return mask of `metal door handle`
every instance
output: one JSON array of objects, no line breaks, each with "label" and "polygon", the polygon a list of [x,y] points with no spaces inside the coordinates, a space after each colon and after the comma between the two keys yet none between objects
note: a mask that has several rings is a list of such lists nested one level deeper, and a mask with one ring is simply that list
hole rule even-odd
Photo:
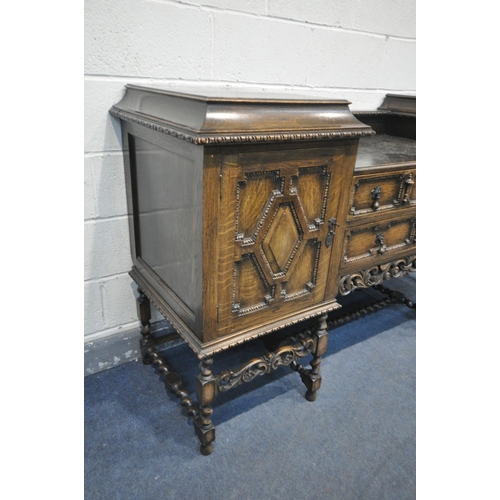
[{"label": "metal door handle", "polygon": [[326,237],[325,244],[327,248],[332,244],[335,233],[334,229],[337,224],[336,222],[336,218],[334,217],[328,221],[328,226],[329,230]]}]

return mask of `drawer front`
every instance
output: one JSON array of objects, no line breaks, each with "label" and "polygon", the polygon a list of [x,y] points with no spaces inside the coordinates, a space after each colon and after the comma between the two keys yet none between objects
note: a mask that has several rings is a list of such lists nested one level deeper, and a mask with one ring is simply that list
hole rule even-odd
[{"label": "drawer front", "polygon": [[374,174],[358,175],[354,177],[353,182],[350,208],[348,218],[351,220],[373,213],[395,210],[402,207],[414,206],[416,203],[416,169],[396,172],[390,172],[382,174]]},{"label": "drawer front", "polygon": [[347,229],[345,235],[343,257],[341,267],[363,268],[372,263],[377,263],[390,258],[389,255],[404,251],[413,250],[416,245],[416,219],[414,215],[407,218],[376,223],[376,224],[365,225]]}]

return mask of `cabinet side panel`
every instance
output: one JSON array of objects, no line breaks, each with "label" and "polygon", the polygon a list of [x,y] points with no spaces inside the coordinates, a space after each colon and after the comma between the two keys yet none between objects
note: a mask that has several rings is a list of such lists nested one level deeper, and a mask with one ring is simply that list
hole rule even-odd
[{"label": "cabinet side panel", "polygon": [[185,322],[195,331],[195,318],[201,309],[200,280],[201,257],[200,252],[201,226],[201,196],[199,166],[194,153],[177,148],[170,148],[160,139],[134,131],[127,136],[130,149],[130,175],[133,188],[133,221],[135,240],[135,251],[134,260],[137,266],[154,275],[157,281],[153,285],[161,295],[176,308]]}]

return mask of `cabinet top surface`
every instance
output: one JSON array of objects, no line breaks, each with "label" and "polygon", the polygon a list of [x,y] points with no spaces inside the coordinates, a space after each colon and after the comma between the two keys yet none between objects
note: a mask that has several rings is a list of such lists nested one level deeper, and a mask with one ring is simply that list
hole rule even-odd
[{"label": "cabinet top surface", "polygon": [[125,88],[132,89],[158,94],[163,94],[182,98],[200,101],[218,103],[216,102],[226,103],[233,102],[242,103],[305,104],[351,104],[350,101],[343,99],[335,99],[317,95],[310,93],[298,92],[293,90],[276,92],[258,88],[254,89],[250,89],[230,87],[196,87],[184,86],[184,87],[153,84],[146,86],[128,84]]},{"label": "cabinet top surface", "polygon": [[392,165],[400,163],[416,163],[416,141],[413,139],[382,134],[360,139],[356,163],[356,170],[360,169],[364,167],[369,167],[387,165]]}]

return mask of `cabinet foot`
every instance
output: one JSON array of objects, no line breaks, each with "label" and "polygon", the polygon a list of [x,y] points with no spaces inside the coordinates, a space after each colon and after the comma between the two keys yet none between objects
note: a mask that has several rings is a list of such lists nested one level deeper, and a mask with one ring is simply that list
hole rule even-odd
[{"label": "cabinet foot", "polygon": [[205,445],[200,445],[200,450],[202,455],[210,455],[213,451],[213,444],[209,443],[211,444]]},{"label": "cabinet foot", "polygon": [[309,402],[313,402],[316,400],[317,396],[317,395],[316,391],[312,392],[313,391],[307,391],[305,395],[306,400],[311,401]]}]

